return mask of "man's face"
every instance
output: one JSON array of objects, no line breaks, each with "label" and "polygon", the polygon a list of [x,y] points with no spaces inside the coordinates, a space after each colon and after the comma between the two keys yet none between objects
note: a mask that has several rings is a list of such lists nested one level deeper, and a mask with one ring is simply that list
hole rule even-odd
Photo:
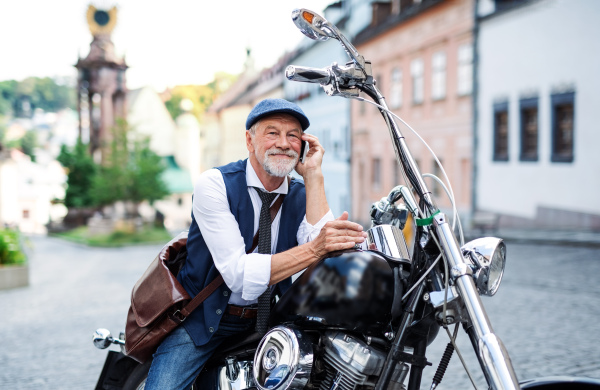
[{"label": "man's face", "polygon": [[276,114],[271,116],[261,119],[256,127],[254,135],[249,131],[247,135],[247,146],[250,153],[253,153],[265,172],[271,176],[284,177],[288,175],[295,167],[298,161],[302,141],[301,138],[302,132],[300,123],[295,117],[285,114]]}]

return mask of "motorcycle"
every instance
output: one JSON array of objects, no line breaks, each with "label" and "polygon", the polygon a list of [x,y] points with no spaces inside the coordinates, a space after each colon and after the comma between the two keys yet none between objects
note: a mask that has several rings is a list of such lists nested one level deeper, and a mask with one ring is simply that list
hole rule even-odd
[{"label": "motorcycle", "polygon": [[[292,81],[318,83],[328,95],[354,99],[375,105],[379,110],[388,128],[397,158],[407,183],[393,188],[388,196],[373,204],[370,213],[372,223],[366,242],[352,250],[335,253],[305,270],[274,306],[271,313],[272,328],[262,337],[254,332],[229,339],[207,363],[192,388],[213,389],[265,389],[415,390],[421,388],[423,370],[431,365],[426,356],[427,348],[443,328],[451,339],[429,387],[433,390],[440,384],[456,346],[455,339],[461,326],[468,335],[490,389],[600,389],[600,381],[588,378],[552,377],[519,383],[507,351],[499,337],[494,332],[479,295],[494,295],[500,286],[506,259],[506,246],[502,239],[493,237],[480,238],[459,246],[457,238],[464,242],[459,219],[454,205],[452,188],[437,158],[446,181],[433,177],[446,191],[453,204],[452,219],[438,209],[396,121],[412,128],[389,110],[373,78],[371,65],[341,33],[338,28],[319,15],[306,9],[293,10],[292,19],[303,34],[315,40],[337,39],[351,59],[343,67],[335,63],[324,69],[289,65],[285,76]],[[151,361],[139,364],[121,352],[110,351],[98,382],[97,389],[143,389]],[[124,345],[124,334],[114,339],[107,330],[99,329],[94,336],[93,344],[102,349],[112,344]],[[373,100],[361,97],[361,92]]]}]

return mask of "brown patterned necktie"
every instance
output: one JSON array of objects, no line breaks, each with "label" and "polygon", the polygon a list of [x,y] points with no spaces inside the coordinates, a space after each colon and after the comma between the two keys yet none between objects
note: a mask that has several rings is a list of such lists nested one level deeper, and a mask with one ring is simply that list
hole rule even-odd
[{"label": "brown patterned necktie", "polygon": [[[271,226],[270,205],[278,194],[274,193],[267,193],[260,189],[255,187],[258,194],[261,199],[262,203],[259,220],[259,230],[258,253],[271,255]],[[266,291],[258,297],[258,312],[256,326],[256,330],[259,334],[264,335],[268,329],[270,312],[270,296],[271,290],[269,286]]]}]

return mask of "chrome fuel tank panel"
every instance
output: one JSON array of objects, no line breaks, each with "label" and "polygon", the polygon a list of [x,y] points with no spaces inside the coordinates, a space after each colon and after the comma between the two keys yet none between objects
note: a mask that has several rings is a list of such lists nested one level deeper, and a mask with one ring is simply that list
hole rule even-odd
[{"label": "chrome fuel tank panel", "polygon": [[370,228],[367,232],[368,235],[364,245],[367,249],[381,252],[391,260],[402,262],[410,263],[411,259],[408,247],[402,231],[398,227],[390,225],[380,225]]}]

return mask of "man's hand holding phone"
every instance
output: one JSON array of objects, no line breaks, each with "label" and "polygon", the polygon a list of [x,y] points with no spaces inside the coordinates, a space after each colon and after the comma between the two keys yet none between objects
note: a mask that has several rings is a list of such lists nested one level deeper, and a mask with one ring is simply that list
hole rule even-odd
[{"label": "man's hand holding phone", "polygon": [[316,136],[306,133],[302,133],[302,144],[298,163],[295,168],[297,173],[306,179],[306,174],[313,172],[317,172],[321,175],[321,166],[324,150]]}]

